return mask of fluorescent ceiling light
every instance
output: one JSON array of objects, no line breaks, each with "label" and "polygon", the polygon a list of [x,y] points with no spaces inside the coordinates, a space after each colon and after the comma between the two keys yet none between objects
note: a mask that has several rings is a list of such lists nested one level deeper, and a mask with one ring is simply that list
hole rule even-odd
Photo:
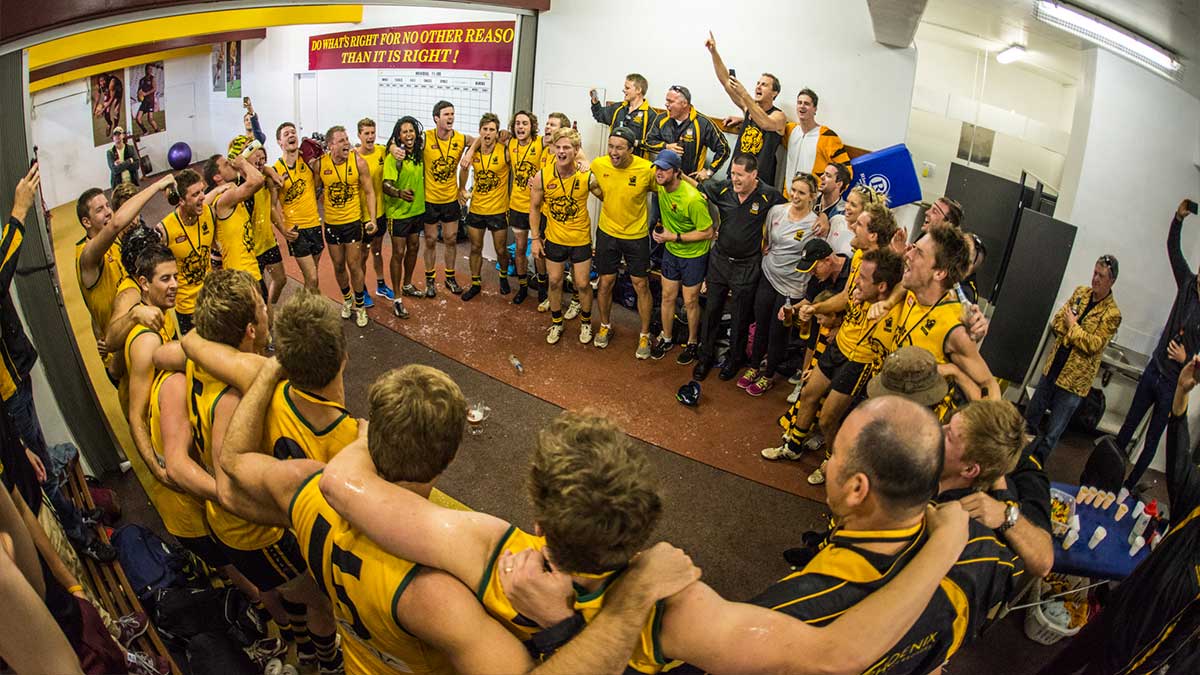
[{"label": "fluorescent ceiling light", "polygon": [[1036,0],[1035,15],[1040,20],[1160,72],[1173,76],[1181,69],[1181,63],[1170,53],[1142,38],[1128,34],[1112,25],[1064,4],[1049,0]]},{"label": "fluorescent ceiling light", "polygon": [[1026,51],[1023,46],[1014,44],[999,52],[996,56],[996,60],[1002,64],[1008,64],[1023,58]]}]

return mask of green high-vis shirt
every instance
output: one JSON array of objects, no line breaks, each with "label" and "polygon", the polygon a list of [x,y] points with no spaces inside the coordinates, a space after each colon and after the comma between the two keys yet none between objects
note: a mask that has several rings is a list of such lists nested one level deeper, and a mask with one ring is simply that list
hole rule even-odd
[{"label": "green high-vis shirt", "polygon": [[[667,231],[681,235],[710,228],[713,224],[707,201],[697,189],[685,181],[681,181],[673,192],[667,192],[662,185],[658,185],[659,208],[662,224]],[[679,258],[695,258],[705,255],[711,247],[711,239],[689,242],[676,242],[668,240],[665,244],[667,251]]]},{"label": "green high-vis shirt", "polygon": [[385,159],[383,170],[383,181],[392,181],[398,190],[412,190],[414,200],[410,202],[397,197],[383,196],[384,214],[389,219],[400,220],[422,215],[425,211],[425,180],[424,169],[407,157],[398,164],[394,156],[388,153]]}]

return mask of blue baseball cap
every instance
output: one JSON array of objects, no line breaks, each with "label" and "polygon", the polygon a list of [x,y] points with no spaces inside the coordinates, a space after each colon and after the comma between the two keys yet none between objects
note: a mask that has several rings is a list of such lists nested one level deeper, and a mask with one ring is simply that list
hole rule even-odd
[{"label": "blue baseball cap", "polygon": [[665,150],[660,151],[653,162],[653,165],[664,170],[667,169],[681,170],[682,166],[682,161],[679,154],[671,150]]}]

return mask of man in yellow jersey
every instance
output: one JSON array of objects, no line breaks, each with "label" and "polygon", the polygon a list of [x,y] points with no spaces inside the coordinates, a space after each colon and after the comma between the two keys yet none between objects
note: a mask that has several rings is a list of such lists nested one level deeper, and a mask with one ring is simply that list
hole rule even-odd
[{"label": "man in yellow jersey", "polygon": [[623,260],[636,293],[640,327],[637,355],[649,349],[649,335],[653,306],[648,280],[650,264],[650,245],[648,219],[648,199],[655,189],[654,170],[649,161],[634,155],[637,137],[631,128],[617,127],[610,132],[606,154],[592,160],[591,169],[604,195],[596,235],[596,267],[599,278],[597,293],[600,326],[593,341],[597,348],[606,348],[610,342],[612,297],[619,267]]},{"label": "man in yellow jersey", "polygon": [[[333,618],[327,601],[306,573],[306,565],[294,536],[284,529],[251,521],[244,515],[232,512],[221,502],[218,490],[217,499],[205,498],[205,516],[211,530],[235,568],[260,590],[262,601],[280,628],[281,638],[296,644],[302,664],[320,661],[323,669],[332,670],[341,662],[335,643]],[[196,332],[205,339],[235,347],[241,351],[261,353],[266,346],[268,330],[265,304],[251,276],[238,270],[223,269],[210,275],[196,302]],[[197,477],[208,474],[220,481],[219,466],[223,442],[240,395],[190,359],[186,364],[186,386],[189,420],[195,444],[194,451],[201,464]],[[179,486],[199,496],[205,496],[185,480]],[[195,462],[190,456],[184,456],[182,463]],[[176,458],[168,457],[168,466]]]},{"label": "man in yellow jersey", "polygon": [[[85,231],[85,237],[76,243],[76,270],[80,291],[92,319],[93,330],[102,358],[111,351],[119,351],[122,345],[114,344],[110,350],[105,340],[119,286],[125,274],[121,265],[120,236],[130,224],[136,221],[140,212],[157,192],[166,190],[175,183],[174,176],[169,174],[127,200],[115,213],[101,188],[91,188],[82,193],[76,203],[76,214]],[[155,329],[162,325],[160,319]]]},{"label": "man in yellow jersey", "polygon": [[[558,129],[574,128],[568,116],[560,112],[551,112],[547,116],[540,139],[542,150],[538,170],[541,171],[553,166],[556,160],[556,154],[551,147],[551,137]],[[545,258],[534,255],[535,268],[539,276],[538,285],[538,312],[547,312],[551,308],[548,296],[548,284]],[[564,318],[570,320],[578,316],[581,308],[578,292],[569,278],[566,285],[572,290],[571,302],[565,313]],[[585,169],[590,165],[581,147],[577,152],[576,163],[580,171]],[[543,204],[541,216],[543,231],[545,227],[547,206]],[[528,217],[526,217],[526,228],[528,225]]]},{"label": "man in yellow jersey", "polygon": [[277,141],[283,154],[273,167],[282,180],[278,202],[281,206],[285,225],[283,235],[287,243],[289,253],[296,261],[302,274],[305,288],[313,292],[319,292],[319,280],[318,271],[320,257],[325,247],[317,205],[315,188],[316,182],[312,169],[300,158],[298,134],[294,123],[284,122],[277,129]]},{"label": "man in yellow jersey", "polygon": [[472,299],[481,292],[482,255],[485,231],[490,231],[499,264],[499,291],[504,296],[511,291],[508,279],[507,214],[509,204],[509,172],[510,160],[507,146],[498,142],[499,119],[494,113],[485,113],[480,120],[480,135],[463,155],[460,165],[459,183],[465,185],[469,174],[473,171],[474,178],[470,191],[464,191],[462,199],[470,201],[466,221],[471,244],[470,257],[471,285],[461,296],[464,302]]},{"label": "man in yellow jersey", "polygon": [[[801,303],[797,311],[800,322],[808,322],[814,314],[846,312],[834,343],[823,352],[802,391],[796,418],[798,429],[808,429],[816,418],[825,443],[832,444],[840,421],[873,374],[873,365],[886,354],[880,322],[868,320],[868,311],[873,303],[885,299],[899,284],[903,271],[902,261],[887,247],[896,229],[891,211],[881,204],[870,204],[853,224],[855,254],[850,263],[849,281],[846,288],[832,298],[816,304]],[[785,446],[761,450],[761,455],[767,460],[798,459],[799,455]],[[824,402],[817,406],[824,395]]]},{"label": "man in yellow jersey", "polygon": [[[555,161],[541,170],[530,182],[531,208],[529,218],[533,255],[546,258],[552,322],[546,337],[548,344],[557,344],[564,332],[562,305],[563,281],[567,264],[571,266],[576,290],[581,296],[580,342],[586,344],[592,340],[590,271],[592,252],[591,226],[587,205],[589,191],[603,200],[603,195],[593,171],[578,168],[577,155],[581,142],[578,132],[568,127],[553,132],[549,147],[553,149]],[[546,224],[543,232],[541,221],[543,203],[545,207]]]},{"label": "man in yellow jersey", "polygon": [[636,155],[645,159],[649,159],[650,152],[642,146],[658,115],[645,99],[645,95],[648,90],[648,83],[645,77],[637,73],[630,73],[624,80],[622,101],[605,105],[599,100],[596,89],[590,89],[591,111],[595,121],[608,126],[610,135],[618,128],[623,127],[629,129],[633,134],[632,150]]},{"label": "man in yellow jersey", "polygon": [[[569,574],[576,591],[565,611],[577,611],[585,622],[607,601],[608,589],[656,527],[663,505],[649,465],[630,440],[613,423],[595,414],[564,412],[538,433],[529,482],[537,537],[491,515],[442,508],[387,480],[394,475],[373,446],[377,439],[404,435],[370,425],[368,443],[358,440],[329,463],[319,485],[327,500],[349,523],[394,556],[447,571],[473,588],[488,612],[525,640],[535,631],[534,623],[513,606],[510,596],[521,596],[511,570],[520,566],[519,556],[533,557],[533,580]],[[930,518],[934,531],[927,545],[893,583],[872,595],[825,629],[816,629],[781,613],[725,600],[700,582],[655,607],[629,660],[629,668],[642,673],[659,672],[674,658],[713,672],[856,672],[868,666],[907,631],[926,605],[966,542],[966,513],[951,506]]]},{"label": "man in yellow jersey", "polygon": [[[927,547],[928,505],[934,495],[942,466],[942,428],[927,406],[896,396],[883,396],[866,402],[847,417],[828,464],[827,503],[837,522],[825,545],[802,569],[779,580],[750,602],[819,627],[848,609],[860,606],[865,596],[911,566],[913,556]],[[978,637],[987,614],[1015,595],[1024,576],[1020,558],[1000,542],[985,524],[970,522],[968,542],[910,628],[862,672],[910,675],[938,672],[944,663]],[[699,622],[674,625],[673,607],[669,605],[663,633],[693,641]],[[949,501],[952,509],[961,510],[963,504]],[[708,648],[737,647],[717,644]],[[664,641],[664,651],[673,648]]]},{"label": "man in yellow jersey", "polygon": [[279,190],[283,180],[274,169],[267,165],[266,149],[261,145],[249,155],[249,161],[264,177],[263,185],[253,196],[251,212],[254,236],[254,252],[266,293],[266,301],[270,309],[278,302],[286,282],[286,277],[282,264],[282,255],[275,234],[276,228],[282,233],[287,233],[282,216],[282,210],[278,208]]},{"label": "man in yellow jersey", "polygon": [[[317,184],[323,186],[323,201],[325,221],[325,236],[338,285],[342,296],[342,319],[349,319],[353,312],[357,327],[365,327],[368,320],[365,306],[366,292],[363,276],[362,251],[361,243],[367,231],[375,232],[376,220],[374,188],[367,163],[356,153],[352,153],[347,132],[343,126],[332,126],[326,134],[327,153],[314,160],[311,167]],[[365,222],[361,217],[365,209],[368,217]]]},{"label": "man in yellow jersey", "polygon": [[783,141],[782,127],[788,122],[785,113],[773,104],[781,89],[780,79],[770,73],[762,73],[755,84],[752,101],[779,130],[764,129],[749,112],[750,106],[743,100],[746,90],[726,66],[716,47],[714,36],[710,30],[705,46],[709,51],[716,77],[730,98],[742,111],[742,117],[731,116],[725,118],[723,122],[726,130],[738,132],[734,152],[754,155],[757,161],[759,176],[767,185],[777,186],[777,152]]},{"label": "man in yellow jersey", "polygon": [[963,321],[963,306],[954,290],[969,264],[970,256],[963,232],[954,225],[929,228],[904,255],[903,284],[906,292],[903,298],[882,320],[880,338],[888,352],[910,345],[919,346],[932,353],[939,364],[953,363],[990,399],[1000,399],[1000,388],[978,349]]},{"label": "man in yellow jersey", "polygon": [[463,293],[455,278],[458,223],[461,216],[460,196],[464,188],[463,178],[457,170],[463,152],[475,139],[454,130],[455,113],[453,103],[443,100],[435,104],[432,111],[435,128],[425,131],[424,144],[425,196],[426,200],[424,261],[426,278],[426,297],[435,297],[436,251],[440,227],[444,253],[444,271],[446,288],[453,294]]},{"label": "man in yellow jersey", "polygon": [[[388,236],[383,204],[382,176],[386,147],[376,144],[377,129],[374,120],[364,117],[357,124],[357,132],[359,143],[354,149],[367,165],[375,197],[376,230],[371,233],[364,233],[362,256],[364,287],[366,280],[366,262],[368,255],[371,259],[376,278],[376,294],[389,300],[395,300],[395,294],[386,282],[382,252],[383,241]],[[365,296],[364,304],[368,308],[374,307],[374,303],[369,292]],[[361,216],[364,222],[369,218],[365,201],[362,205]]]},{"label": "man in yellow jersey", "polygon": [[237,137],[230,145],[229,157],[214,154],[205,163],[202,170],[208,192],[206,200],[211,206],[216,226],[216,243],[223,268],[243,271],[252,276],[258,284],[265,300],[267,296],[255,253],[255,225],[246,204],[263,186],[264,178],[249,160],[251,148],[241,144],[242,137]]},{"label": "man in yellow jersey", "polygon": [[[724,135],[707,116],[700,113],[693,107],[690,90],[685,86],[673,85],[668,89],[665,99],[666,114],[660,116],[654,123],[645,141],[645,148],[655,151],[670,149],[680,154],[685,173],[698,181],[704,181],[711,177],[730,156],[730,147]],[[712,158],[707,157],[708,152],[712,152]]]},{"label": "man in yellow jersey", "polygon": [[[695,581],[699,572],[681,551],[662,544],[641,557],[615,587],[604,611],[583,634],[536,669],[522,643],[484,610],[468,588],[448,574],[391,556],[358,532],[330,507],[318,487],[323,463],[306,459],[280,460],[261,451],[262,420],[283,369],[275,360],[268,360],[235,412],[224,450],[219,488],[223,497],[258,520],[295,529],[315,578],[334,605],[349,674],[402,672],[415,673],[620,673],[654,602]],[[425,366],[411,365],[382,375],[370,388],[370,451],[400,488],[422,501],[430,494],[434,481],[454,456],[462,437],[466,402],[457,386],[444,373]],[[560,585],[542,601],[521,609],[545,625],[553,627],[564,612],[566,594]]]},{"label": "man in yellow jersey", "polygon": [[212,208],[206,201],[204,179],[195,170],[185,169],[176,174],[177,188],[181,198],[179,204],[161,221],[160,226],[164,234],[164,242],[176,257],[179,287],[177,291],[175,309],[180,335],[191,331],[196,298],[211,268],[211,253],[216,237],[216,223]]},{"label": "man in yellow jersey", "polygon": [[[518,277],[518,288],[512,300],[513,304],[522,304],[528,295],[529,282],[527,249],[529,245],[529,181],[540,168],[543,154],[542,140],[537,134],[537,119],[532,113],[522,110],[514,114],[509,126],[510,138],[507,145],[512,177],[511,191],[507,215],[508,225],[512,228],[515,242],[515,266]],[[534,287],[540,303],[546,293],[541,282],[541,275],[545,266],[544,260],[535,259]]]}]

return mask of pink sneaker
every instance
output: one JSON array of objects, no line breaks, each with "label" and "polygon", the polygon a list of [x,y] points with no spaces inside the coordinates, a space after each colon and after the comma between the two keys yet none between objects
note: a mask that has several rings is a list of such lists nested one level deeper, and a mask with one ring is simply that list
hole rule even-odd
[{"label": "pink sneaker", "polygon": [[757,397],[761,396],[773,386],[773,379],[764,375],[758,378],[745,388],[746,392],[753,397]]},{"label": "pink sneaker", "polygon": [[748,368],[738,380],[737,385],[739,388],[746,389],[753,384],[758,377],[758,370],[754,368]]}]

